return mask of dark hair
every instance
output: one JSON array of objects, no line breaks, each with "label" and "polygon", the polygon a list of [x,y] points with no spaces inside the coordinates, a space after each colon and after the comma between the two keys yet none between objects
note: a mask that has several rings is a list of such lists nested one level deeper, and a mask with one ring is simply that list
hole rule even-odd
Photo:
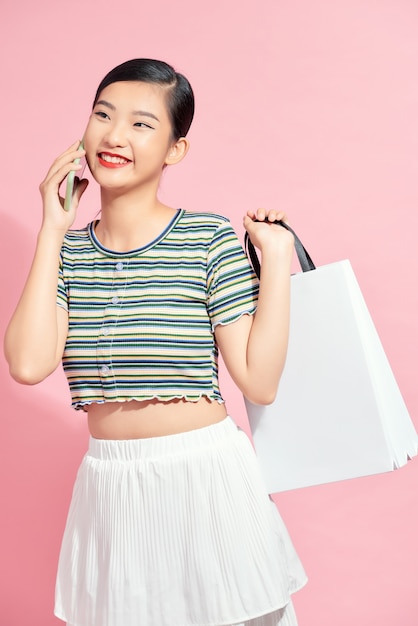
[{"label": "dark hair", "polygon": [[139,58],[127,61],[112,69],[102,80],[97,90],[93,105],[95,106],[102,90],[114,82],[129,81],[136,81],[159,84],[168,88],[167,95],[167,104],[174,140],[186,136],[191,124],[194,113],[194,96],[192,88],[188,80],[181,74],[176,72],[173,67],[163,61]]}]

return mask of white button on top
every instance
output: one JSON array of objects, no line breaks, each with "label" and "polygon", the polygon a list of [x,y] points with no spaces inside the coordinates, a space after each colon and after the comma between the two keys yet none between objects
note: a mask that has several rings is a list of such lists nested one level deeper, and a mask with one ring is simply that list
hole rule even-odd
[{"label": "white button on top", "polygon": [[110,371],[109,367],[105,365],[100,368],[100,371],[103,376],[107,376],[108,375]]},{"label": "white button on top", "polygon": [[104,327],[102,331],[103,335],[109,335],[110,331],[110,328],[108,327]]},{"label": "white button on top", "polygon": [[118,296],[116,296],[112,297],[112,300],[111,300],[113,304],[117,304],[119,301],[119,300]]},{"label": "white button on top", "polygon": [[124,267],[122,262],[118,262],[116,265],[116,270],[120,271],[123,270],[123,266]]}]

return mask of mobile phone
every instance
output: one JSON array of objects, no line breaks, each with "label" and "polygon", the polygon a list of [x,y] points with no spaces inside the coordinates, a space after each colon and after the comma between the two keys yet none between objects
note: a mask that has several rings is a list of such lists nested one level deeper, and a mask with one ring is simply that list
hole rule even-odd
[{"label": "mobile phone", "polygon": [[[69,211],[70,209],[73,196],[78,184],[82,177],[86,166],[86,160],[84,156],[75,159],[74,162],[76,164],[82,163],[82,168],[76,171],[72,170],[67,176],[65,189],[64,206],[64,210]],[[83,142],[81,142],[78,150],[84,150]]]}]

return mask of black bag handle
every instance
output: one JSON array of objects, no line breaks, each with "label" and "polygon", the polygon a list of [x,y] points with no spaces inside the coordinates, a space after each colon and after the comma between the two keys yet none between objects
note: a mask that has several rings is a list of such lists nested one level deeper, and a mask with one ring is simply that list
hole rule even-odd
[{"label": "black bag handle", "polygon": [[[280,225],[293,234],[295,242],[295,249],[302,271],[305,272],[316,269],[316,268],[309,254],[296,234],[288,224],[281,220],[273,222]],[[256,275],[260,278],[260,263],[254,246],[247,232],[245,232],[244,243],[247,254],[250,259]]]}]

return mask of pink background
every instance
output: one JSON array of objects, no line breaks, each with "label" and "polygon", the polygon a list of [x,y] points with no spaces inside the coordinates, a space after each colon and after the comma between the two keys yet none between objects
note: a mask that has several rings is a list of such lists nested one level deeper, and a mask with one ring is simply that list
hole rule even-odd
[{"label": "pink background", "polygon": [[[1,25],[1,211],[2,331],[9,318],[27,273],[40,220],[39,184],[54,157],[81,136],[97,84],[107,70],[132,56],[165,58],[190,78],[197,97],[197,114],[191,133],[192,148],[185,162],[165,174],[161,196],[175,206],[227,214],[242,237],[241,215],[255,206],[283,207],[318,265],[348,257],[352,263],[412,417],[417,426],[418,394],[416,381],[417,327],[417,256],[418,52],[418,4],[412,0],[287,0],[229,1],[163,0],[159,2],[76,0],[70,3],[25,1],[3,5]],[[418,460],[394,473],[280,494],[276,499],[309,575],[310,584],[295,597],[300,626],[417,626],[418,601]],[[85,417],[69,409],[69,394],[61,370],[37,387],[25,388],[11,381],[1,360],[3,409],[0,449],[2,508],[0,518],[0,623],[5,626],[59,626],[52,613],[56,562],[74,476],[87,442]],[[226,377],[223,388],[230,412],[247,428],[241,397]],[[97,191],[91,188],[82,203],[77,225],[90,221],[98,210]]]}]

